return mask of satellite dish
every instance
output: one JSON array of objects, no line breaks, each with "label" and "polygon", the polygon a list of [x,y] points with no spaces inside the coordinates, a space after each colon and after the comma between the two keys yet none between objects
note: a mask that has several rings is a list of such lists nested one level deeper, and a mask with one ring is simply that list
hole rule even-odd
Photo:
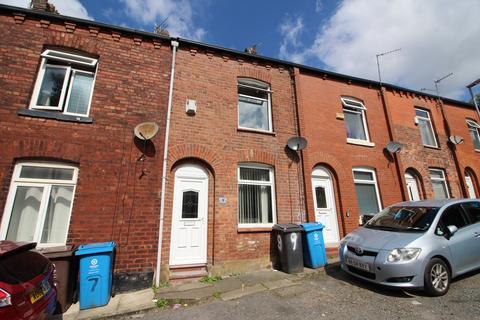
[{"label": "satellite dish", "polygon": [[158,125],[154,122],[144,122],[137,125],[134,129],[134,133],[137,138],[143,140],[149,140],[154,137],[157,133],[159,129]]},{"label": "satellite dish", "polygon": [[394,141],[390,141],[386,146],[386,148],[389,152],[393,154],[393,153],[397,153],[397,152],[401,151],[401,150],[403,146],[401,143]]},{"label": "satellite dish", "polygon": [[455,145],[456,145],[460,144],[464,142],[464,138],[460,136],[451,136],[448,138],[451,143]]},{"label": "satellite dish", "polygon": [[299,151],[304,149],[307,145],[307,141],[305,138],[298,136],[297,137],[293,137],[289,138],[287,144],[288,148],[289,148],[294,151]]}]

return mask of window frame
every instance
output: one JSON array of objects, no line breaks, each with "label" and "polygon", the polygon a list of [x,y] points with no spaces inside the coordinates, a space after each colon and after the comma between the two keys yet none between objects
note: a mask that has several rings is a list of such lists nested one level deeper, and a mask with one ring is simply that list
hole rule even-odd
[{"label": "window frame", "polygon": [[[244,228],[270,228],[277,222],[276,209],[275,182],[274,171],[274,167],[268,165],[253,163],[239,163],[237,167],[237,224],[239,229]],[[240,219],[238,205],[240,197],[238,185],[257,185],[270,186],[271,188],[272,221],[271,223],[240,223]],[[269,177],[270,181],[246,180],[240,179],[240,168],[245,168],[260,169],[269,170]]]},{"label": "window frame", "polygon": [[[419,107],[414,107],[415,111],[415,116],[416,122],[419,126],[419,120],[423,120],[428,122],[435,145],[433,145],[425,144],[422,137],[420,126],[419,129],[421,141],[423,146],[428,147],[435,148],[439,148],[438,141],[437,142],[436,132],[433,126],[433,122],[432,120],[430,111]],[[428,117],[420,116],[417,115],[417,110],[426,113]]]},{"label": "window frame", "polygon": [[[452,198],[451,197],[447,181],[447,178],[445,169],[437,168],[428,168],[428,170],[430,181],[432,185],[432,190],[434,193],[433,185],[433,181],[439,181],[443,182],[446,191],[447,197],[446,199]],[[431,172],[432,171],[442,172],[442,178],[436,178],[432,177]],[[434,200],[435,198],[435,192],[434,195]]]},{"label": "window frame", "polygon": [[[271,103],[272,97],[272,93],[271,89],[270,84],[256,79],[245,77],[238,77],[237,80],[237,128],[243,130],[255,131],[262,132],[273,133],[273,120]],[[240,118],[239,97],[244,97],[255,100],[263,101],[267,102],[268,129],[268,130],[253,128],[245,127],[240,125]],[[244,94],[238,92],[239,87],[242,87],[262,91],[267,93],[268,99],[265,99]],[[241,82],[242,80],[246,80],[250,81],[254,83],[258,83],[258,86],[254,86],[242,83]],[[262,88],[261,85],[263,85],[267,88]]]},{"label": "window frame", "polygon": [[368,124],[366,118],[366,111],[367,109],[362,101],[356,99],[345,97],[341,97],[342,107],[342,113],[349,113],[360,114],[362,119],[363,128],[365,135],[366,139],[361,139],[349,138],[347,134],[347,142],[357,144],[371,144],[371,142],[368,128]]},{"label": "window frame", "polygon": [[[0,239],[5,240],[7,235],[9,225],[11,220],[13,207],[18,187],[40,187],[44,189],[38,211],[38,217],[34,231],[33,237],[33,241],[37,243],[37,248],[65,245],[67,240],[76,191],[78,176],[78,167],[60,163],[44,162],[40,161],[34,162],[29,161],[27,162],[19,162],[15,165],[10,185],[4,210],[0,226]],[[73,187],[71,203],[68,215],[67,224],[65,227],[65,241],[61,243],[42,243],[41,240],[42,233],[45,223],[51,190],[54,185],[69,186]],[[25,166],[29,166],[46,168],[67,169],[73,169],[72,180],[50,179],[26,178],[20,178],[21,169]]]},{"label": "window frame", "polygon": [[[98,69],[98,59],[91,58],[84,56],[73,54],[58,50],[47,49],[40,55],[42,58],[39,71],[37,75],[29,106],[28,109],[35,110],[54,111],[61,114],[70,115],[78,117],[89,117],[91,105]],[[41,88],[47,67],[61,69],[65,69],[66,71],[58,106],[43,106],[37,104]],[[67,109],[73,84],[73,77],[75,73],[90,74],[94,76],[90,90],[87,108],[85,114],[68,112]],[[50,64],[48,61],[51,60],[59,61],[62,65]],[[90,68],[91,71],[80,69],[74,66],[80,66]],[[52,53],[57,53],[61,56],[52,55]]]},{"label": "window frame", "polygon": [[[377,178],[376,177],[376,173],[374,169],[367,168],[363,167],[355,167],[353,168],[352,169],[352,174],[353,178],[354,186],[358,183],[359,184],[365,184],[374,185],[375,189],[375,193],[377,198],[377,203],[379,210],[377,213],[383,210],[380,195]],[[371,173],[372,175],[373,180],[356,179],[355,176],[355,172],[364,172]],[[359,205],[357,192],[355,191],[357,199],[357,204]],[[359,207],[359,214],[360,216],[365,215],[360,212],[360,205]],[[368,213],[371,214],[377,214],[375,213]]]},{"label": "window frame", "polygon": [[[476,134],[476,138],[478,141],[479,146],[480,144],[480,125],[476,122],[474,120],[468,119],[466,120],[467,124],[468,130],[470,134],[470,138],[471,136],[471,132],[473,132],[475,136]],[[472,139],[474,150],[480,152],[480,149],[477,149],[476,146],[474,139]]]}]

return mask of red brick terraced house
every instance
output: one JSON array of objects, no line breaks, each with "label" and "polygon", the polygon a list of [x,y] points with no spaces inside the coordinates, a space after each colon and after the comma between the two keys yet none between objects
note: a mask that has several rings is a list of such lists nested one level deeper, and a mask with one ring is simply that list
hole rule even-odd
[{"label": "red brick terraced house", "polygon": [[[169,39],[155,34],[135,32],[90,21],[75,19],[54,14],[0,6],[0,30],[2,37],[0,44],[0,94],[2,101],[0,112],[0,239],[35,241],[41,247],[109,241],[117,242],[115,274],[119,290],[150,286],[156,262],[160,184],[158,172],[162,162],[164,128],[172,54]],[[146,153],[143,144],[132,133],[135,126],[144,121],[155,121],[160,127],[159,133],[148,143]]]},{"label": "red brick terraced house", "polygon": [[203,274],[207,271],[217,274],[228,274],[254,269],[270,267],[275,257],[276,244],[272,245],[272,226],[276,223],[298,223],[304,220],[303,187],[300,158],[296,153],[286,147],[288,139],[298,135],[294,86],[289,68],[283,63],[258,57],[254,55],[218,48],[180,39],[176,62],[175,79],[170,131],[165,225],[162,252],[162,278],[175,279]]}]

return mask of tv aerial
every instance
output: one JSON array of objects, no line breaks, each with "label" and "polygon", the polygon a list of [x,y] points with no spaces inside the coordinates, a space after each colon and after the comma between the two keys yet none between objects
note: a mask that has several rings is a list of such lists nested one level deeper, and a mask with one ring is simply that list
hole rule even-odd
[{"label": "tv aerial", "polygon": [[307,140],[304,138],[299,136],[295,136],[288,139],[287,144],[288,148],[294,151],[300,151],[304,149],[307,145]]}]

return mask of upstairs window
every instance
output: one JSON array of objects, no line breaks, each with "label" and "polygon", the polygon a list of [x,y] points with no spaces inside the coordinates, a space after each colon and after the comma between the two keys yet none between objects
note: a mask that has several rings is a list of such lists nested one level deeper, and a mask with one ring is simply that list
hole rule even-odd
[{"label": "upstairs window", "polygon": [[449,194],[446,179],[445,171],[442,169],[429,169],[429,173],[431,181],[434,194],[434,199],[445,199],[449,198]]},{"label": "upstairs window", "polygon": [[424,146],[434,147],[438,147],[430,116],[430,113],[426,110],[415,108],[416,118],[416,123],[418,124],[420,131],[422,142]]},{"label": "upstairs window", "polygon": [[267,166],[251,164],[245,164],[238,167],[238,220],[240,226],[255,226],[253,227],[271,226],[275,221],[274,192],[274,182],[273,169]]},{"label": "upstairs window", "polygon": [[467,120],[468,129],[473,143],[474,147],[475,150],[480,151],[480,125],[475,122],[471,120]]},{"label": "upstairs window", "polygon": [[238,81],[238,124],[239,128],[250,129],[271,132],[272,130],[271,101],[271,93],[269,85],[261,81],[245,78],[240,78]]},{"label": "upstairs window", "polygon": [[94,83],[97,60],[92,58],[60,51],[47,49],[42,54],[42,60],[40,69],[35,86],[30,105],[30,109],[45,110],[78,116],[88,116]]},{"label": "upstairs window", "polygon": [[368,131],[366,119],[365,114],[366,108],[362,102],[350,98],[346,98],[342,97],[341,99],[343,107],[343,111],[345,119],[345,124],[347,135],[347,140],[352,142],[359,141],[368,142],[370,141]]},{"label": "upstairs window", "polygon": [[78,171],[77,167],[50,163],[18,163],[15,168],[11,185],[6,204],[0,231],[0,239],[19,241],[37,242],[41,246],[64,245],[66,242]]},{"label": "upstairs window", "polygon": [[381,210],[381,206],[377,182],[376,178],[375,171],[370,169],[364,168],[354,168],[353,173],[355,188],[360,211],[361,215],[372,215],[377,213]]}]

